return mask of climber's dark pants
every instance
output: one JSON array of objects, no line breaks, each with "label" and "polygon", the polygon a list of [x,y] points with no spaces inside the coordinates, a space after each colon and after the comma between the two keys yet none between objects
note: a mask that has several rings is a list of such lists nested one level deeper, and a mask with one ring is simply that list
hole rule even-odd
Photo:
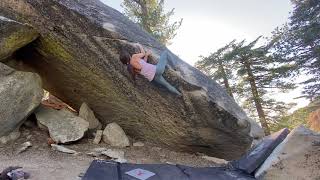
[{"label": "climber's dark pants", "polygon": [[155,82],[163,86],[169,90],[171,92],[177,95],[181,95],[181,94],[178,90],[165,80],[163,76],[162,75],[164,72],[166,64],[167,64],[168,58],[171,58],[172,61],[172,58],[170,54],[169,55],[167,50],[165,50],[161,55],[157,65],[156,66],[156,71],[155,76],[153,80]]}]

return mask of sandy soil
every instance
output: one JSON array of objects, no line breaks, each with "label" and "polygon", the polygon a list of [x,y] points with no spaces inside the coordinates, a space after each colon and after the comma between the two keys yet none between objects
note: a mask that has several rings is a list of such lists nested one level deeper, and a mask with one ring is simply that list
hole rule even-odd
[{"label": "sandy soil", "polygon": [[[47,141],[48,136],[47,132],[42,131],[37,128],[22,128],[21,130],[22,134],[20,138],[13,143],[0,147],[0,170],[1,170],[9,166],[20,166],[30,173],[32,180],[77,180],[81,179],[78,175],[85,173],[90,164],[95,159],[85,154],[92,151],[92,149],[101,147],[110,148],[107,144],[101,143],[97,145],[92,144],[93,139],[84,139],[74,144],[65,146],[69,148],[81,152],[77,155],[70,155],[55,151],[48,146]],[[123,149],[125,152],[125,158],[131,163],[170,163],[179,164],[197,167],[201,167],[218,166],[213,162],[209,161],[202,158],[198,155],[178,152],[174,152],[164,148],[158,147],[153,144],[147,143],[144,142],[146,146],[142,147],[130,147]],[[29,141],[34,145],[24,152],[17,154],[17,150],[21,147],[21,144],[28,141]]]}]

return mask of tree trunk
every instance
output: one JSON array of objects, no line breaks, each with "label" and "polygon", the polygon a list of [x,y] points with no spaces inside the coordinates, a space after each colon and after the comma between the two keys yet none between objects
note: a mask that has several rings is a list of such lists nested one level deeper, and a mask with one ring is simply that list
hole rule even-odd
[{"label": "tree trunk", "polygon": [[222,72],[223,81],[227,92],[234,100],[234,98],[231,87],[230,87],[227,77],[225,70],[221,61],[220,59],[219,61],[219,67],[221,74]]},{"label": "tree trunk", "polygon": [[148,17],[149,17],[148,13],[147,2],[144,0],[133,0],[140,6],[142,14],[143,15],[141,21],[143,22],[141,22],[143,27],[146,31],[150,33],[151,31],[150,27],[149,29],[148,21]]},{"label": "tree trunk", "polygon": [[270,135],[270,130],[268,124],[266,120],[265,114],[262,107],[261,103],[261,99],[258,92],[255,80],[250,64],[247,60],[243,60],[245,68],[247,72],[248,76],[248,80],[250,84],[253,97],[257,111],[260,121],[261,124],[264,130],[265,134],[266,135]]}]

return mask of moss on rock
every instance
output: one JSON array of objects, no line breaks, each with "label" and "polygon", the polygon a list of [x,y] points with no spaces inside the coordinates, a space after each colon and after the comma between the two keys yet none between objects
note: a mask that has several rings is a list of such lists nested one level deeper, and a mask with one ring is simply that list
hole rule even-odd
[{"label": "moss on rock", "polygon": [[38,33],[32,28],[26,25],[20,24],[18,22],[12,21],[6,21],[2,22],[1,20],[1,24],[2,28],[0,30],[0,61],[2,61],[7,58],[11,56],[15,51],[23,47],[33,41],[38,37]]},{"label": "moss on rock", "polygon": [[53,38],[49,36],[45,36],[47,37],[43,37],[39,38],[39,41],[37,41],[37,50],[44,56],[48,57],[52,57],[56,58],[60,60],[67,61],[71,61],[74,59],[72,55],[71,54],[67,52],[66,48],[59,42],[57,41]]}]

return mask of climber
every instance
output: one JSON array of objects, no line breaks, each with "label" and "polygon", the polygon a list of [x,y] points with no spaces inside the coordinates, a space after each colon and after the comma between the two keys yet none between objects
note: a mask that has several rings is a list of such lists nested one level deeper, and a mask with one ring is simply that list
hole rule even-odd
[{"label": "climber", "polygon": [[137,45],[140,49],[140,53],[134,54],[131,55],[126,49],[122,49],[120,53],[120,61],[124,64],[128,66],[128,71],[130,72],[134,79],[135,79],[136,74],[140,74],[147,78],[150,82],[153,81],[163,86],[169,90],[171,92],[181,97],[181,93],[174,87],[166,81],[162,75],[165,69],[165,65],[167,64],[168,57],[171,58],[171,57],[166,49],[161,55],[159,60],[158,61],[157,65],[152,65],[154,64],[147,63],[148,56],[150,56],[151,52],[149,51],[145,52],[145,51],[141,45],[137,43]]}]

